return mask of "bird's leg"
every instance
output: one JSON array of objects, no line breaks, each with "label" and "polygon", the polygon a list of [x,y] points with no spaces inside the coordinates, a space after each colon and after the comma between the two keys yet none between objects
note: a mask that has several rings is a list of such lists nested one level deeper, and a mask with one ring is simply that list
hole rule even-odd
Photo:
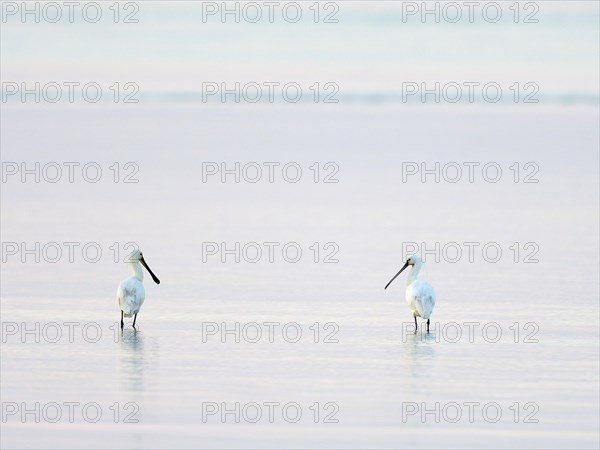
[{"label": "bird's leg", "polygon": [[418,328],[416,315],[413,314],[414,319],[415,323],[415,332],[414,332],[416,335],[417,331]]},{"label": "bird's leg", "polygon": [[121,323],[121,329],[123,329],[124,325],[123,316],[123,312],[121,309],[121,320],[120,325]]},{"label": "bird's leg", "polygon": [[428,319],[427,322],[427,333],[429,333],[430,319]]},{"label": "bird's leg", "polygon": [[135,324],[137,317],[137,312],[134,316],[133,327],[135,330]]}]

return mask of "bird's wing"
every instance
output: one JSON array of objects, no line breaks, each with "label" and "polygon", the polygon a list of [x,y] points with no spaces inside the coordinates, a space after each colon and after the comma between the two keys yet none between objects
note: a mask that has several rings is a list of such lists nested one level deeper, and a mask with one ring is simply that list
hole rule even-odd
[{"label": "bird's wing", "polygon": [[433,310],[435,303],[435,295],[431,284],[418,280],[413,283],[412,290],[412,294],[414,298],[414,305],[420,316],[425,319],[429,318]]},{"label": "bird's wing", "polygon": [[122,304],[122,302],[125,296],[123,288],[123,283],[120,283],[118,287],[116,297],[120,307]]},{"label": "bird's wing", "polygon": [[117,293],[117,297],[120,307],[126,315],[130,314],[135,311],[139,310],[144,300],[145,295],[145,291],[142,283],[133,277],[131,277],[123,281],[119,286]]}]

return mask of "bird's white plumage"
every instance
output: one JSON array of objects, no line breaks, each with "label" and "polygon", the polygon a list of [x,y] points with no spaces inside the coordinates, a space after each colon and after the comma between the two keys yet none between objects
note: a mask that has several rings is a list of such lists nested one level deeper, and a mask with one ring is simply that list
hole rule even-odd
[{"label": "bird's white plumage", "polygon": [[429,319],[433,311],[436,300],[435,294],[433,288],[428,282],[416,279],[423,264],[420,256],[414,255],[407,259],[405,264],[386,286],[385,289],[408,267],[413,266],[407,280],[407,286],[405,294],[406,301],[415,319],[416,326],[416,317],[420,317],[424,319],[428,320],[427,325],[429,332]]},{"label": "bird's white plumage", "polygon": [[125,317],[131,317],[139,312],[145,298],[145,290],[142,281],[134,276],[132,276],[122,281],[118,287],[117,294],[117,298],[120,308],[123,312]]},{"label": "bird's white plumage", "polygon": [[407,286],[406,293],[406,301],[413,314],[424,319],[429,319],[435,304],[435,294],[432,286],[427,282],[420,280],[416,280]]},{"label": "bird's white plumage", "polygon": [[133,271],[133,275],[120,283],[117,289],[117,301],[122,312],[121,317],[121,327],[124,327],[123,317],[134,317],[133,327],[135,328],[135,322],[138,314],[144,302],[145,296],[145,289],[143,283],[143,276],[142,265],[146,268],[155,283],[159,284],[160,280],[156,277],[147,264],[144,259],[141,251],[137,248],[128,257],[129,262]]}]

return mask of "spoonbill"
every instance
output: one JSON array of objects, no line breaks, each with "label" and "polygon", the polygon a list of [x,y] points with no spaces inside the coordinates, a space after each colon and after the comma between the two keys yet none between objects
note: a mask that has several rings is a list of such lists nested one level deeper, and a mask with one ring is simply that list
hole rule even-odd
[{"label": "spoonbill", "polygon": [[160,284],[160,280],[155,275],[144,260],[142,252],[137,248],[129,256],[129,262],[133,268],[134,275],[122,281],[119,285],[117,291],[117,299],[121,312],[121,328],[124,327],[123,317],[130,317],[134,316],[133,327],[135,329],[136,319],[145,298],[145,290],[143,284],[143,272],[141,266],[142,264],[150,274],[153,280],[156,284]]},{"label": "spoonbill", "polygon": [[435,305],[436,298],[433,288],[429,283],[417,279],[418,275],[423,263],[419,256],[413,255],[407,259],[404,265],[396,275],[389,281],[384,290],[396,279],[397,276],[409,266],[413,266],[407,280],[407,286],[405,296],[407,304],[413,315],[415,322],[415,334],[417,331],[417,316],[427,320],[427,332],[429,332],[430,320],[430,316]]}]

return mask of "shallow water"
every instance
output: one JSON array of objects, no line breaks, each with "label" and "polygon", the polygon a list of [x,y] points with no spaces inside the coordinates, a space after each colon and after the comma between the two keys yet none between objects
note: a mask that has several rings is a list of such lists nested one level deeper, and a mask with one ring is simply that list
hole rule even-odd
[{"label": "shallow water", "polygon": [[[59,123],[72,123],[81,112],[70,109],[27,111],[12,108],[3,117],[3,149],[27,149],[33,161],[52,140],[55,160],[68,162],[85,142],[88,154],[103,155],[101,161],[138,161],[140,182],[135,185],[6,183],[3,188],[2,225],[4,242],[98,242],[105,251],[99,263],[86,262],[77,251],[71,264],[65,256],[55,264],[7,255],[2,278],[2,399],[20,405],[15,415],[5,410],[3,448],[60,448],[88,446],[93,448],[292,447],[595,447],[598,441],[598,329],[597,189],[598,162],[592,130],[597,127],[597,111],[565,109],[537,115],[515,111],[486,111],[386,110],[369,112],[372,128],[356,128],[368,115],[360,109],[338,110],[333,134],[323,112],[312,110],[262,110],[259,115],[229,109],[149,108],[129,121],[124,133],[145,143],[124,149],[127,136],[115,134],[126,117],[116,108],[85,112],[92,121],[116,132],[89,140],[89,121],[67,137],[59,131]],[[419,147],[423,159],[433,160],[441,135],[456,161],[470,160],[468,140],[458,146],[456,123],[475,123],[486,148],[486,161],[522,160],[501,133],[489,138],[488,129],[521,125],[535,142],[540,183],[527,186],[504,180],[496,184],[401,183],[398,167]],[[438,298],[430,334],[413,334],[412,319],[403,299],[403,274],[386,292],[382,288],[401,265],[402,242],[497,242],[505,252],[498,263],[486,262],[480,253],[453,263],[429,255],[422,276],[434,285]],[[201,161],[278,161],[285,146],[292,161],[336,161],[340,168],[338,184],[269,184],[201,183]],[[113,262],[112,242],[138,241],[161,284],[157,286],[146,276],[147,297],[134,334],[130,320],[121,336],[117,327],[116,284],[129,273],[126,264]],[[297,242],[305,251],[299,263],[288,263],[276,252],[274,262],[221,262],[218,256],[202,256],[202,242]],[[313,263],[312,242],[336,242],[338,264]],[[535,263],[513,262],[512,242],[535,242],[539,247]],[[227,116],[233,128],[247,132],[221,136],[228,144],[217,148],[210,132]],[[70,424],[66,402],[97,403],[103,416],[94,424],[94,404],[84,413],[76,408]],[[269,147],[258,143],[264,121],[274,125]],[[23,129],[33,117],[46,133],[24,135]],[[23,403],[30,409],[40,401],[39,425],[34,413],[21,418]],[[52,417],[51,401],[61,405],[62,419],[50,424]],[[289,135],[298,122],[313,134]],[[219,413],[240,403],[239,417]],[[319,148],[308,146],[316,133],[325,143]],[[576,142],[565,161],[561,151],[568,142]],[[433,121],[438,124],[436,135],[422,132]],[[192,130],[189,136],[173,133],[176,128]],[[270,423],[268,402],[277,402]],[[382,136],[367,148],[374,132]],[[18,154],[3,151],[8,162]],[[164,143],[174,135],[168,152]],[[296,407],[303,413],[295,423]],[[31,220],[32,212],[45,220]],[[120,413],[115,424],[115,402]]]}]

